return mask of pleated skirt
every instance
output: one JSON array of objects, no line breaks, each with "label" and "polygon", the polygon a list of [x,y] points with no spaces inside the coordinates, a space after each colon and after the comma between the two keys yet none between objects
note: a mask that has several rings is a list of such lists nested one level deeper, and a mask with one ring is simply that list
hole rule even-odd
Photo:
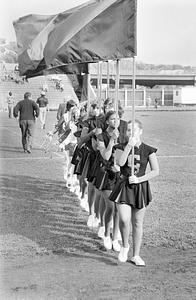
[{"label": "pleated skirt", "polygon": [[123,179],[119,178],[116,182],[109,197],[109,201],[110,200],[117,203],[126,204],[131,206],[134,208],[140,209],[148,205],[152,200],[152,196],[149,183],[147,181],[137,184],[130,184],[126,181],[128,180],[124,178]]}]

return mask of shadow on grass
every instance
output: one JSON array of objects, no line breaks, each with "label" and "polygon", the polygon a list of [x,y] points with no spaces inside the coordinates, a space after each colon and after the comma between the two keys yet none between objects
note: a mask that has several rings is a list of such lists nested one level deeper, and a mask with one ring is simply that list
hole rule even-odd
[{"label": "shadow on grass", "polygon": [[[5,152],[14,152],[12,153],[18,152],[16,153],[20,152],[24,154],[24,151],[22,147],[22,143],[21,146],[16,147],[12,147],[5,145],[7,146],[2,146],[1,144],[0,148],[0,152],[3,154]],[[39,146],[35,147],[37,146],[33,146],[32,152],[35,150],[39,150],[43,152],[42,148],[40,147],[42,146],[37,147]]]},{"label": "shadow on grass", "polygon": [[111,252],[107,253],[103,247],[101,240],[97,237],[97,233],[90,230],[86,227],[87,213],[81,210],[78,198],[64,186],[64,182],[42,180],[26,176],[15,176],[1,175],[1,183],[2,189],[1,196],[2,200],[1,209],[1,234],[14,234],[26,237],[54,254],[69,257],[79,257],[95,259],[110,265],[117,265],[114,261],[115,255]]},{"label": "shadow on grass", "polygon": [[10,152],[14,153],[12,152],[17,153],[15,152],[19,153],[17,152],[24,153],[24,151],[21,145],[21,147],[12,147],[4,146],[0,146],[0,151],[1,153],[5,152],[8,153],[6,152]]}]

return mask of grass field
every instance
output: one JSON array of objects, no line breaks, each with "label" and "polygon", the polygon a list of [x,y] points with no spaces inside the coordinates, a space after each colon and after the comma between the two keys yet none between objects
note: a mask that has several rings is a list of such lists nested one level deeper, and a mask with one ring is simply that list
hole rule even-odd
[{"label": "grass field", "polygon": [[[61,152],[54,152],[51,159],[48,154],[44,154],[41,147],[47,131],[51,130],[55,122],[56,112],[49,112],[47,117],[46,130],[41,130],[38,121],[36,131],[34,149],[31,155],[26,155],[22,152],[20,133],[17,122],[13,119],[9,120],[6,113],[0,113],[0,131],[1,141],[0,145],[1,197],[1,254],[4,266],[2,276],[3,291],[1,295],[1,299],[46,299],[143,299],[184,299],[196,299],[196,291],[194,282],[195,266],[196,229],[195,223],[196,203],[196,111],[190,111],[141,111],[136,113],[136,118],[140,119],[144,126],[143,140],[147,143],[159,149],[157,153],[160,166],[160,175],[151,181],[153,201],[147,210],[145,220],[142,253],[147,262],[147,268],[138,270],[126,264],[116,270],[117,262],[117,254],[112,252],[106,253],[103,248],[101,240],[97,239],[96,233],[89,230],[86,226],[87,213],[81,210],[76,196],[68,191],[64,186],[62,165],[63,159]],[[50,286],[44,276],[46,265],[50,274]],[[125,112],[125,119],[131,119],[131,112]],[[33,259],[37,256],[41,257],[37,265]],[[67,268],[67,272],[61,273],[63,268]],[[120,283],[118,277],[122,279]]]}]

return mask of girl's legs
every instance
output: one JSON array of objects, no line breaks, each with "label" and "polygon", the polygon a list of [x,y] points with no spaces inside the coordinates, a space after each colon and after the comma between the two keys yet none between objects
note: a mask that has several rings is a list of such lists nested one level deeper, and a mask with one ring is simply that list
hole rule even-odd
[{"label": "girl's legs", "polygon": [[116,203],[114,203],[114,207],[113,224],[113,242],[112,240],[113,249],[118,252],[120,252],[121,246],[119,243],[119,216],[117,208]]},{"label": "girl's legs", "polygon": [[93,227],[93,225],[95,214],[94,206],[95,196],[95,188],[91,182],[88,182],[88,199],[89,211],[89,215],[87,223],[88,228],[89,227]]},{"label": "girl's legs", "polygon": [[98,232],[98,236],[103,239],[105,235],[105,220],[104,222],[105,214],[106,206],[104,196],[103,198],[103,193],[101,190],[101,193],[99,201],[99,205],[100,221],[100,226]]},{"label": "girl's legs", "polygon": [[81,176],[79,176],[80,187],[81,195],[81,199],[83,199],[87,193],[87,182],[86,178],[84,178]]},{"label": "girl's legs", "polygon": [[118,204],[119,220],[119,225],[122,238],[122,244],[124,248],[128,248],[129,247],[128,238],[129,240],[130,228],[131,210],[131,206],[124,204]]},{"label": "girl's legs", "polygon": [[80,190],[78,194],[80,200],[80,204],[88,213],[89,211],[88,198],[87,194],[88,184],[87,179],[80,175],[78,176],[79,180]]},{"label": "girl's legs", "polygon": [[[112,191],[106,190],[104,191],[103,192],[103,196],[105,200],[106,205],[105,216],[105,228],[104,245],[106,249],[112,249],[112,246],[115,251],[120,251],[120,245],[118,242],[117,237],[119,229],[119,223],[118,212],[116,208],[115,203],[109,200],[108,198],[111,192]],[[114,219],[113,230],[113,234],[112,239],[111,241],[110,235],[110,231],[112,227],[112,223]]]},{"label": "girl's legs", "polygon": [[98,218],[99,220],[100,215],[99,204],[100,206],[101,191],[96,188],[95,189],[95,214],[96,218]]},{"label": "girl's legs", "polygon": [[118,260],[121,262],[126,262],[128,258],[129,245],[128,240],[129,240],[130,228],[131,209],[131,206],[124,204],[120,204],[118,205],[119,217],[119,223],[122,240],[122,246],[120,250],[120,252],[118,256]]},{"label": "girl's legs", "polygon": [[77,176],[78,175],[74,174],[74,168],[75,168],[74,164],[71,163],[73,157],[74,151],[74,150],[76,147],[75,143],[71,142],[67,145],[68,147],[68,167],[69,173],[68,171],[69,180],[70,190],[73,192],[79,193],[79,186]]},{"label": "girl's legs", "polygon": [[94,196],[94,215],[95,217],[93,223],[93,227],[97,228],[99,226],[100,220],[99,204],[101,196],[101,191],[94,187],[95,191]]},{"label": "girl's legs", "polygon": [[112,226],[112,222],[114,211],[114,203],[108,199],[109,196],[111,192],[112,191],[106,190],[103,191],[103,195],[105,202],[106,206],[105,215],[104,222],[105,220],[105,237],[110,237],[110,230]]},{"label": "girl's legs", "polygon": [[139,256],[142,239],[143,229],[143,222],[146,209],[145,207],[141,209],[131,208],[131,206],[124,204],[119,204],[118,207],[119,213],[119,217],[120,221],[119,222],[120,230],[122,238],[122,243],[123,245],[121,249],[118,257],[119,261],[124,262],[128,261],[127,260],[128,255],[129,247],[128,241],[130,232],[130,218],[131,216],[132,228],[133,251],[133,256],[131,260],[134,264],[139,266],[143,266],[146,264],[145,263]]},{"label": "girl's legs", "polygon": [[99,202],[99,206],[100,220],[100,226],[103,227],[104,225],[104,219],[106,207],[105,199],[104,198],[102,192],[101,193]]},{"label": "girl's legs", "polygon": [[68,175],[69,159],[69,151],[67,150],[65,150],[63,151],[64,155],[64,162],[63,167],[64,175],[64,179],[66,183],[67,187],[68,185],[68,181],[67,183],[68,179]]},{"label": "girl's legs", "polygon": [[69,156],[68,173],[68,184],[71,192],[75,192],[77,185],[77,175],[74,174],[74,166],[75,165],[71,164],[72,157],[70,156]]},{"label": "girl's legs", "polygon": [[90,215],[94,215],[94,204],[95,192],[95,188],[91,182],[89,182],[88,185],[88,199],[89,209],[89,213]]},{"label": "girl's legs", "polygon": [[114,203],[114,207],[113,222],[113,240],[117,240],[118,239],[119,231],[119,217],[118,210],[116,204],[117,203]]},{"label": "girl's legs", "polygon": [[143,222],[146,209],[146,207],[145,207],[141,209],[132,208],[132,215],[131,219],[132,223],[132,231],[133,249],[133,256],[139,256],[141,244],[142,243],[143,227]]}]

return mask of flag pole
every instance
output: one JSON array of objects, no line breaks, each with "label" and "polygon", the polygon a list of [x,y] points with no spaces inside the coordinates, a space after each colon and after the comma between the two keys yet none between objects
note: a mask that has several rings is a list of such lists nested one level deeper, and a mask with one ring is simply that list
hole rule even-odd
[{"label": "flag pole", "polygon": [[107,87],[106,94],[107,92],[106,97],[107,99],[109,96],[109,83],[110,77],[109,76],[110,70],[109,66],[111,65],[109,65],[110,63],[108,59],[107,64]]},{"label": "flag pole", "polygon": [[[132,138],[134,135],[134,131],[135,115],[135,56],[133,56],[133,66],[132,83]],[[132,163],[131,174],[134,175],[134,146],[132,149]]]},{"label": "flag pole", "polygon": [[91,103],[90,96],[90,73],[88,73],[87,76],[87,114],[89,114],[90,110],[90,101]]},{"label": "flag pole", "polygon": [[99,112],[101,112],[101,102],[102,86],[102,61],[99,61],[98,64],[98,72],[97,87],[98,91],[97,92],[98,98],[99,108]]},{"label": "flag pole", "polygon": [[116,129],[118,128],[116,127],[117,125],[118,112],[118,108],[119,94],[119,82],[120,66],[120,61],[118,58],[116,61],[116,73],[115,88],[115,99],[114,108],[116,112],[116,121],[115,123],[117,124],[115,125]]}]

